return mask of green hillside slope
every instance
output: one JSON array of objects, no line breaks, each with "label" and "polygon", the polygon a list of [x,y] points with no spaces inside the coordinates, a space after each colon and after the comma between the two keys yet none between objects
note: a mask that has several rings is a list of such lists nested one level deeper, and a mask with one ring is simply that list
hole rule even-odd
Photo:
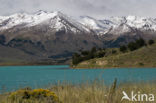
[{"label": "green hillside slope", "polygon": [[7,47],[0,45],[0,65],[10,65],[23,64],[29,61],[34,61],[37,57],[30,55],[26,53],[21,50],[15,48]]},{"label": "green hillside slope", "polygon": [[80,63],[76,66],[72,67],[75,68],[111,68],[124,67],[122,68],[126,67],[130,68],[135,67],[156,67],[156,43],[150,46],[149,45],[141,48],[137,50],[125,53],[119,53],[115,55],[111,55],[106,57],[101,58],[97,58],[86,61]]}]

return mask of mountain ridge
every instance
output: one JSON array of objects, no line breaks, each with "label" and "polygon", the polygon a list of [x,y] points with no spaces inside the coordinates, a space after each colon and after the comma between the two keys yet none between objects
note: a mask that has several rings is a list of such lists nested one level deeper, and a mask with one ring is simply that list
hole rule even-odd
[{"label": "mountain ridge", "polygon": [[[102,34],[100,35],[108,34],[111,29],[117,29],[122,24],[124,24],[129,26],[132,28],[143,30],[147,30],[156,31],[156,20],[155,18],[143,17],[133,16],[115,17],[105,18],[101,20],[96,19],[92,17],[86,16],[80,16],[79,19],[75,19],[66,15],[62,13],[57,11],[55,12],[49,12],[40,10],[40,11],[37,12],[33,14],[19,13],[14,14],[10,16],[0,16],[0,30],[8,29],[21,24],[25,25],[27,27],[35,26],[47,21],[47,20],[57,18],[56,20],[56,21],[60,21],[58,20],[57,19],[69,19],[67,20],[71,22],[71,24],[76,24],[74,25],[80,29],[78,30],[83,30],[86,32],[90,32],[90,29],[97,32],[95,33],[97,34]],[[55,26],[51,28],[60,29],[62,25],[57,22]]]}]

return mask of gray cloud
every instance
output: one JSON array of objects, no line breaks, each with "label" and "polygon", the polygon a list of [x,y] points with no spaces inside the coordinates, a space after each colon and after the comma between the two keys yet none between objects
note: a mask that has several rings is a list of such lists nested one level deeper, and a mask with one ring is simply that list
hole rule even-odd
[{"label": "gray cloud", "polygon": [[95,17],[100,18],[107,16],[117,16],[134,15],[141,16],[156,17],[156,12],[155,14],[156,8],[155,9],[156,3],[156,1],[154,0],[0,0],[0,15],[9,15],[13,13],[20,12],[31,12],[29,13],[35,12],[39,10],[56,11],[60,11],[66,14],[73,16],[87,15]]}]

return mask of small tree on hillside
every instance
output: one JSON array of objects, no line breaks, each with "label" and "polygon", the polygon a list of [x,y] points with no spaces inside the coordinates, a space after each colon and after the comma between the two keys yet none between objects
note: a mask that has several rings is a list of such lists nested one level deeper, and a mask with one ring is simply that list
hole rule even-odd
[{"label": "small tree on hillside", "polygon": [[96,54],[96,58],[100,58],[105,56],[105,52],[101,52],[101,51],[97,53]]},{"label": "small tree on hillside", "polygon": [[146,43],[144,39],[141,38],[137,40],[136,41],[137,48],[142,48],[140,47],[146,46]]},{"label": "small tree on hillside", "polygon": [[89,55],[89,51],[81,51],[81,54],[84,56]]},{"label": "small tree on hillside", "polygon": [[150,45],[154,44],[154,40],[149,40],[148,43]]},{"label": "small tree on hillside", "polygon": [[128,47],[130,51],[134,51],[134,50],[138,49],[138,45],[134,42],[130,42],[128,45]]},{"label": "small tree on hillside", "polygon": [[124,53],[127,51],[127,47],[124,45],[122,46],[120,46],[120,51]]},{"label": "small tree on hillside", "polygon": [[75,66],[76,65],[82,61],[81,55],[78,54],[78,53],[74,53],[76,54],[73,54],[72,58],[72,62]]},{"label": "small tree on hillside", "polygon": [[91,49],[91,53],[96,53],[97,50],[96,47],[94,47]]},{"label": "small tree on hillside", "polygon": [[131,42],[128,44],[128,48],[132,51],[133,51],[147,45],[145,41],[141,38],[135,41],[136,42]]}]

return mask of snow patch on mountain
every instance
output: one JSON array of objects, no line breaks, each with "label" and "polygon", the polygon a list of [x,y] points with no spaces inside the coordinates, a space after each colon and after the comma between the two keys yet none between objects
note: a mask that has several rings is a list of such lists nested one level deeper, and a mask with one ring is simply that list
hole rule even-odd
[{"label": "snow patch on mountain", "polygon": [[91,17],[87,16],[81,16],[79,20],[80,23],[84,25],[90,29],[94,30],[98,35],[103,34],[107,32],[108,32],[108,31],[112,26],[113,25],[111,21],[107,20],[97,20]]},{"label": "snow patch on mountain", "polygon": [[151,18],[134,16],[116,17],[104,18],[103,20],[99,20],[88,16],[82,16],[78,19],[74,19],[60,12],[49,12],[40,10],[40,11],[37,12],[33,14],[22,13],[18,13],[8,16],[0,16],[0,30],[5,30],[21,25],[21,27],[30,27],[38,25],[46,24],[47,25],[51,28],[57,31],[64,30],[66,31],[64,32],[70,31],[76,33],[82,32],[89,33],[92,31],[93,31],[98,35],[102,35],[110,33],[117,34],[121,34],[126,32],[130,32],[132,28],[142,30],[149,31],[156,31],[156,19]]},{"label": "snow patch on mountain", "polygon": [[22,25],[22,24],[26,27],[30,27],[35,26],[40,24],[44,24],[47,23],[47,25],[53,29],[55,29],[57,31],[64,29],[67,31],[67,29],[71,31],[76,33],[79,32],[90,32],[90,30],[86,27],[75,20],[74,20],[71,18],[60,12],[50,12],[42,11],[43,10],[39,11],[34,14],[32,14],[20,13],[9,16],[0,16],[0,30],[5,30],[13,27],[18,25]]},{"label": "snow patch on mountain", "polygon": [[129,15],[131,16],[119,17],[114,17],[106,18],[102,20],[98,20],[91,18],[87,18],[89,17],[82,18],[82,19],[81,23],[88,26],[90,28],[96,31],[99,31],[96,33],[102,34],[102,35],[110,33],[117,34],[119,35],[127,32],[131,32],[132,28],[135,29],[136,29],[144,31],[150,30],[151,31],[156,31],[156,19],[144,17],[133,16]]},{"label": "snow patch on mountain", "polygon": [[4,16],[2,17],[1,15],[0,20],[0,27],[1,31],[3,29],[8,29],[18,25],[25,24],[27,25],[25,26],[33,26],[38,24],[48,19],[52,18],[57,15],[57,12],[48,13],[46,12],[41,11],[39,12],[38,12],[34,14],[19,13],[9,16]]}]

